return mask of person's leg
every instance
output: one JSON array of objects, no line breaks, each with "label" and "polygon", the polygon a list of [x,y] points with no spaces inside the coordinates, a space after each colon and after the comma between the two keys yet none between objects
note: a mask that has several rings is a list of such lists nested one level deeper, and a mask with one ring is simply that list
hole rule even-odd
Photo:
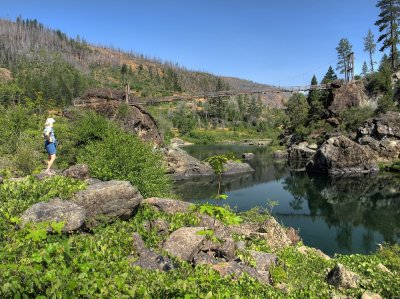
[{"label": "person's leg", "polygon": [[48,156],[48,166],[46,170],[47,172],[51,170],[50,169],[54,162],[56,158],[56,154],[52,154]]}]

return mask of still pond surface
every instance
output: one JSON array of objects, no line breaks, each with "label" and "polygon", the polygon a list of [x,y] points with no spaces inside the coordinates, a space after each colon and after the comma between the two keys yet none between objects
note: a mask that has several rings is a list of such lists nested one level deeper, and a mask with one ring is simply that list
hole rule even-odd
[{"label": "still pond surface", "polygon": [[280,203],[273,208],[273,214],[277,220],[285,225],[299,229],[300,235],[306,245],[318,248],[330,255],[337,253],[345,254],[356,253],[369,253],[375,250],[378,244],[386,242],[400,242],[400,177],[392,174],[364,175],[366,176],[332,178],[320,175],[311,176],[301,170],[301,165],[290,165],[285,161],[278,161],[274,160],[268,148],[247,146],[227,145],[214,145],[212,146],[193,146],[183,148],[191,155],[201,160],[213,155],[233,152],[239,155],[246,152],[251,152],[255,154],[255,159],[247,162],[254,168],[256,172],[236,177],[224,178],[221,190],[228,195],[228,199],[220,202],[210,198],[215,195],[217,188],[216,182],[211,179],[206,179],[175,184],[175,192],[188,201],[196,203],[207,202],[223,205],[227,204],[238,211],[245,211],[257,206],[266,208],[268,199]]}]

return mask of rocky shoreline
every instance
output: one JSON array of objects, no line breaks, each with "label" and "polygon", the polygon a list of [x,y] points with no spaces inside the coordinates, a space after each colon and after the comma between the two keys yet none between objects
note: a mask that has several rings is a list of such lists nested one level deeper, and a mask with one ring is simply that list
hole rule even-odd
[{"label": "rocky shoreline", "polygon": [[[144,230],[154,231],[161,236],[163,241],[153,248],[146,246],[142,236],[139,232],[133,233],[131,242],[135,252],[126,258],[130,265],[153,271],[169,272],[179,269],[181,261],[195,267],[200,267],[206,265],[224,277],[236,279],[245,274],[262,284],[270,285],[285,293],[289,287],[286,283],[276,283],[271,275],[275,268],[285,266],[276,253],[291,246],[303,255],[329,261],[332,259],[317,249],[304,246],[294,228],[284,228],[270,215],[258,221],[250,221],[234,224],[229,224],[200,211],[192,203],[166,198],[143,198],[136,188],[126,181],[109,181],[105,182],[89,178],[88,169],[85,165],[77,165],[63,172],[63,175],[84,180],[88,185],[87,189],[78,192],[70,200],[52,199],[47,202],[40,202],[33,205],[21,215],[21,227],[41,222],[51,223],[63,221],[64,225],[62,231],[67,235],[71,233],[78,234],[90,231],[100,223],[111,223],[118,219],[127,220],[134,219],[140,209],[146,209],[158,215],[187,215],[196,220],[192,225],[175,228],[164,218],[151,218],[143,223]],[[340,290],[358,288],[361,280],[358,274],[350,271],[337,262],[334,267],[327,271],[326,282]],[[247,249],[245,241],[250,239],[262,240],[271,249],[268,251]],[[210,238],[205,232],[213,231],[214,237]],[[49,175],[36,177],[38,179],[47,179]],[[48,229],[52,233],[50,225]]]},{"label": "rocky shoreline", "polygon": [[287,153],[284,151],[279,151],[273,154],[278,159],[286,159],[305,162],[307,172],[314,173],[321,173],[334,176],[339,175],[349,175],[369,173],[379,171],[378,163],[382,162],[386,163],[400,159],[400,112],[388,112],[377,117],[372,118],[366,121],[363,126],[358,129],[357,133],[349,137],[342,135],[328,135],[323,143],[319,146],[305,142],[297,143],[293,140],[292,136],[287,136],[283,142],[287,147]]}]

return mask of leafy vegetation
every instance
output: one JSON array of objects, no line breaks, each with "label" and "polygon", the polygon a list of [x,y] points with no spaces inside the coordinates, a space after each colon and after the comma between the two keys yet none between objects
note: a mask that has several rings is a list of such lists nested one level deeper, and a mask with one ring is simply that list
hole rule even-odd
[{"label": "leafy vegetation", "polygon": [[[280,263],[270,271],[275,286],[262,285],[246,275],[234,280],[230,277],[223,278],[208,266],[193,267],[187,263],[175,261],[179,268],[166,273],[146,270],[129,265],[137,256],[131,240],[132,232],[139,232],[148,246],[159,252],[158,245],[166,238],[153,230],[145,230],[145,223],[153,219],[164,219],[169,222],[171,231],[187,225],[199,225],[199,220],[194,213],[179,213],[172,215],[162,213],[145,206],[141,207],[134,218],[95,228],[92,234],[81,234],[63,235],[56,233],[45,233],[40,237],[34,238],[43,230],[40,225],[17,229],[15,224],[19,215],[26,205],[25,201],[29,195],[29,204],[47,199],[54,195],[67,198],[74,192],[84,187],[81,182],[56,176],[45,181],[37,181],[32,178],[22,182],[6,182],[1,188],[0,208],[4,211],[6,206],[10,214],[7,221],[2,220],[2,230],[0,253],[0,296],[4,298],[27,297],[46,298],[51,297],[74,298],[257,298],[330,298],[334,294],[359,297],[364,289],[379,293],[386,298],[398,297],[400,293],[398,278],[400,271],[400,246],[386,247],[372,255],[361,255],[339,256],[329,262],[315,254],[303,255],[293,247],[277,251]],[[337,290],[325,282],[326,270],[332,268],[338,261],[362,277],[362,288],[353,290]],[[271,252],[263,239],[236,236],[236,240],[244,240],[246,249]],[[390,270],[391,274],[383,273],[376,267],[380,262]],[[279,283],[287,283],[287,294],[274,287]],[[236,217],[232,212],[226,211],[220,210],[229,217]],[[221,216],[223,221],[227,218]]]}]

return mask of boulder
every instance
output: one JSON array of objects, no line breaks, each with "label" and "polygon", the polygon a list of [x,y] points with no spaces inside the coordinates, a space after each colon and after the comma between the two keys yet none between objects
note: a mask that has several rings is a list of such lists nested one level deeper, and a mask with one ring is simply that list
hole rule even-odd
[{"label": "boulder", "polygon": [[251,235],[260,237],[265,240],[269,247],[273,249],[279,249],[290,246],[292,244],[291,240],[287,237],[285,229],[278,223],[274,217],[270,217],[261,224],[256,232],[252,233]]},{"label": "boulder", "polygon": [[[139,258],[135,261],[130,264],[133,266],[138,266],[144,269],[155,270],[168,271],[175,268],[171,260],[156,253],[146,247],[139,233],[135,232],[133,235],[133,246]],[[133,259],[132,255],[127,259]]]},{"label": "boulder", "polygon": [[281,150],[278,150],[273,153],[273,157],[278,160],[287,159],[288,157],[288,153],[285,149],[285,151]]},{"label": "boulder", "polygon": [[265,271],[258,271],[255,269],[251,267],[241,264],[240,264],[235,261],[231,261],[229,262],[225,262],[219,263],[211,267],[216,271],[223,277],[230,275],[234,276],[236,278],[240,277],[242,274],[246,273],[251,277],[257,280],[261,283],[268,284],[270,283],[270,279],[269,272]]},{"label": "boulder", "polygon": [[288,157],[290,160],[305,161],[312,159],[316,152],[317,151],[308,147],[308,143],[301,143],[297,145],[294,145],[288,149]]},{"label": "boulder", "polygon": [[362,137],[367,136],[373,137],[375,139],[380,140],[388,138],[400,139],[400,113],[398,112],[389,111],[384,114],[382,114],[377,117],[372,118],[366,121],[362,127],[358,129],[358,137]]},{"label": "boulder", "polygon": [[246,160],[250,160],[254,159],[255,156],[254,153],[243,153],[242,156],[243,159]]},{"label": "boulder", "polygon": [[362,294],[361,299],[382,299],[382,298],[379,294],[373,293],[369,291],[366,291]]},{"label": "boulder", "polygon": [[360,145],[346,137],[342,136],[337,137],[333,137],[327,140],[318,150],[312,160],[307,163],[306,168],[308,172],[314,172],[332,175],[336,175],[358,173],[366,173],[378,171],[378,168],[376,162],[376,157],[371,149],[368,147]]},{"label": "boulder", "polygon": [[148,198],[143,200],[140,205],[149,205],[158,210],[168,214],[182,213],[186,213],[189,212],[189,208],[194,205],[190,203],[183,201],[171,199],[163,198],[151,197],[153,198]]},{"label": "boulder", "polygon": [[191,156],[183,150],[179,148],[163,148],[161,150],[167,163],[168,167],[168,173],[176,181],[199,178],[200,177],[211,176],[215,174],[211,166]]},{"label": "boulder", "polygon": [[247,173],[254,172],[254,170],[249,164],[245,163],[238,162],[232,161],[228,161],[228,162],[224,164],[224,170],[222,174],[222,175],[226,176],[243,174]]},{"label": "boulder", "polygon": [[24,226],[30,222],[65,222],[64,226],[63,231],[67,232],[76,230],[82,227],[85,221],[86,217],[86,212],[84,208],[77,204],[71,201],[63,200],[56,198],[48,202],[43,202],[37,203],[33,205],[22,214],[21,219],[21,225]]},{"label": "boulder", "polygon": [[328,284],[330,284],[336,287],[341,287],[346,289],[351,288],[357,288],[360,281],[360,277],[356,274],[346,269],[342,264],[338,263],[328,274],[327,276],[327,280]]},{"label": "boulder", "polygon": [[373,138],[369,136],[365,136],[358,139],[358,141],[361,145],[365,145],[370,147],[378,156],[380,161],[389,161],[397,159],[400,157],[400,140],[394,140],[388,139],[378,140]]},{"label": "boulder", "polygon": [[258,270],[267,271],[272,267],[276,266],[278,261],[277,255],[268,253],[250,250],[247,251],[254,260],[256,264],[255,268]]},{"label": "boulder", "polygon": [[90,175],[89,174],[89,169],[88,165],[84,164],[79,164],[72,166],[65,170],[64,169],[63,175],[67,177],[71,177],[71,178],[84,180],[85,179],[89,179]]},{"label": "boulder", "polygon": [[98,183],[91,185],[85,190],[79,192],[73,197],[73,201],[83,207],[84,207],[87,212],[87,216],[90,220],[94,220],[97,218],[105,218],[112,220],[113,218],[128,219],[133,215],[143,198],[137,189],[130,184],[130,182],[113,180],[110,181]]},{"label": "boulder", "polygon": [[163,245],[163,250],[174,256],[186,261],[192,262],[194,257],[201,249],[205,241],[205,236],[197,234],[205,228],[199,227],[182,227],[170,234],[170,235]]}]

